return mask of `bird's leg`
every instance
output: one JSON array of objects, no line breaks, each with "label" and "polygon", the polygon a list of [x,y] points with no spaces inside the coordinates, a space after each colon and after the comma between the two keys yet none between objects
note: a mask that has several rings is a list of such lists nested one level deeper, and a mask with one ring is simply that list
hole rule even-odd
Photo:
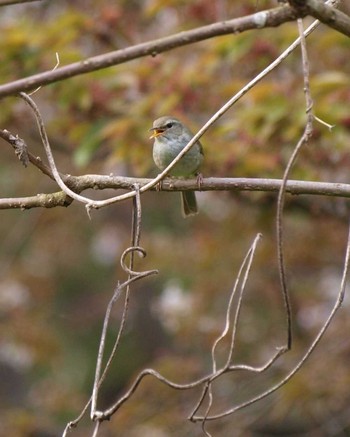
[{"label": "bird's leg", "polygon": [[163,188],[163,182],[167,182],[166,183],[165,185],[169,184],[169,187],[172,188],[172,181],[175,179],[170,176],[166,176],[166,178],[160,181],[155,185],[156,189],[156,191],[161,191]]},{"label": "bird's leg", "polygon": [[156,191],[158,192],[162,190],[162,180],[158,182],[155,186]]},{"label": "bird's leg", "polygon": [[197,173],[196,178],[197,176],[197,180],[198,190],[201,191],[201,188],[203,180],[203,175],[201,173]]}]

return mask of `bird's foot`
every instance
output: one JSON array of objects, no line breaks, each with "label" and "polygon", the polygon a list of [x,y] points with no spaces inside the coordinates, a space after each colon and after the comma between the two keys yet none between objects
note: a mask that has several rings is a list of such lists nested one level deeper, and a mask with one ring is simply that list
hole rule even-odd
[{"label": "bird's foot", "polygon": [[202,185],[203,181],[203,175],[200,173],[198,173],[197,176],[197,180],[198,190],[201,190]]}]

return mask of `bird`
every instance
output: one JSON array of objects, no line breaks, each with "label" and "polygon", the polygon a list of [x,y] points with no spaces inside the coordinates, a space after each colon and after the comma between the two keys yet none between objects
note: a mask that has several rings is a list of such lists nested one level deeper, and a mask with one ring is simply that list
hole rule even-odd
[{"label": "bird", "polygon": [[[153,152],[153,159],[156,165],[160,170],[164,170],[184,148],[193,137],[192,133],[181,121],[174,117],[170,116],[164,116],[155,120],[151,129],[152,133],[150,139],[154,139]],[[204,158],[203,147],[198,140],[192,147],[169,172],[169,175],[173,177],[186,178],[196,176],[200,177],[199,170]],[[182,216],[186,217],[194,215],[198,213],[198,208],[195,193],[194,191],[181,191]]]}]

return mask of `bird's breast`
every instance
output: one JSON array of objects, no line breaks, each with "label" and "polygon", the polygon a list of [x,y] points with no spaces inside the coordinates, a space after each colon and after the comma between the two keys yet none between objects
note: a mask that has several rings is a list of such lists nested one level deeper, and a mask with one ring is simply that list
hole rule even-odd
[{"label": "bird's breast", "polygon": [[[189,140],[184,141],[184,142],[164,140],[161,138],[156,138],[154,142],[153,151],[153,158],[155,163],[160,170],[165,169],[175,158],[187,144]],[[186,177],[194,175],[200,167],[203,157],[200,152],[200,148],[198,144],[195,144],[181,159],[170,172],[169,174],[173,176]]]}]

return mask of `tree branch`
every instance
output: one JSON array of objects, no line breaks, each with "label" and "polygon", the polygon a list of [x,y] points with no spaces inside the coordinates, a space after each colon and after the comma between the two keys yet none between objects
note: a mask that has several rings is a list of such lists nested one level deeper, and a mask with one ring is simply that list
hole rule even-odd
[{"label": "tree branch", "polygon": [[47,72],[41,73],[0,86],[0,97],[11,95],[23,91],[33,90],[39,86],[45,85],[82,74],[84,74],[122,63],[145,56],[155,56],[161,53],[172,49],[208,39],[218,36],[232,34],[237,34],[248,30],[278,26],[286,22],[293,21],[301,16],[295,7],[283,6],[267,10],[258,12],[254,14],[218,23],[215,23],[169,36],[143,43],[130,47],[89,58],[85,60],[67,65]]},{"label": "tree branch", "polygon": [[0,7],[5,6],[17,4],[27,3],[37,1],[43,1],[41,0],[0,0]]},{"label": "tree branch", "polygon": [[29,162],[39,169],[42,173],[48,176],[54,180],[54,177],[49,167],[43,163],[40,157],[36,157],[28,151],[28,147],[24,140],[17,135],[13,135],[12,133],[5,129],[0,129],[0,137],[9,143],[14,149],[17,156],[26,168]]},{"label": "tree branch", "polygon": [[[79,193],[87,189],[101,190],[106,189],[116,189],[133,190],[137,183],[140,188],[153,180],[151,179],[96,175],[70,176],[66,175],[64,178],[67,185],[72,190]],[[200,191],[238,191],[277,192],[281,189],[282,179],[238,178],[204,178],[201,183]],[[293,180],[288,180],[286,187],[286,192],[295,195],[314,195],[350,198],[350,184],[305,181]],[[72,202],[71,198],[61,191],[60,192],[45,194],[38,194],[34,196],[17,198],[6,198],[0,199],[0,209],[29,209],[35,207],[51,208],[58,206],[67,206]],[[179,180],[181,179],[167,179],[162,182],[161,187],[161,191],[175,191],[198,190],[198,184],[197,179]],[[153,192],[158,189],[152,188]]]},{"label": "tree branch", "polygon": [[289,0],[290,5],[296,9],[302,16],[310,15],[317,19],[328,26],[332,28],[349,37],[350,37],[350,17],[344,13],[338,10],[333,7],[326,4],[319,0]]},{"label": "tree branch", "polygon": [[46,194],[38,194],[34,196],[15,198],[6,198],[0,199],[0,210],[5,209],[22,209],[22,210],[40,207],[45,208],[51,208],[59,206],[67,206],[73,201],[62,191],[59,192]]}]

